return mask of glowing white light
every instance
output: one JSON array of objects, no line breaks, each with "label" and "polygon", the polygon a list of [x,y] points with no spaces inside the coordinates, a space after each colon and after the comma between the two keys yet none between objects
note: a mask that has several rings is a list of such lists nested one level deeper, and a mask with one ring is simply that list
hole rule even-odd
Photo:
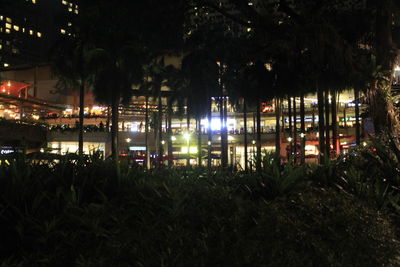
[{"label": "glowing white light", "polygon": [[162,139],[161,144],[164,145],[165,143],[164,139],[163,141]]},{"label": "glowing white light", "polygon": [[176,137],[175,136],[171,136],[171,141],[176,141]]},{"label": "glowing white light", "polygon": [[288,137],[287,139],[289,143],[290,142],[292,141],[292,137]]},{"label": "glowing white light", "polygon": [[208,146],[211,146],[211,141],[209,141],[207,142]]},{"label": "glowing white light", "polygon": [[[197,147],[191,147],[189,148],[190,154],[196,154],[198,151]],[[185,146],[181,148],[181,153],[187,154],[188,152],[188,147]]]},{"label": "glowing white light", "polygon": [[185,133],[183,134],[184,140],[185,138],[188,142],[190,139],[190,133]]},{"label": "glowing white light", "polygon": [[126,142],[130,143],[131,141],[131,139],[130,138],[126,138]]}]

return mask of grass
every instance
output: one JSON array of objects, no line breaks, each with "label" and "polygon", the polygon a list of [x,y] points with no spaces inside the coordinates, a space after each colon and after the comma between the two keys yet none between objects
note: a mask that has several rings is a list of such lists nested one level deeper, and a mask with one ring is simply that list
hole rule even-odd
[{"label": "grass", "polygon": [[105,161],[95,156],[86,159],[79,165],[74,158],[66,157],[53,164],[31,161],[23,157],[16,158],[0,166],[0,266],[395,266],[399,264],[398,220],[399,208],[398,194],[396,187],[399,177],[384,168],[398,168],[395,160],[376,161],[372,167],[367,157],[381,155],[364,148],[362,157],[349,156],[320,166],[305,166],[281,165],[267,156],[262,174],[229,173],[216,168],[210,173],[204,169],[161,169],[149,171]]}]

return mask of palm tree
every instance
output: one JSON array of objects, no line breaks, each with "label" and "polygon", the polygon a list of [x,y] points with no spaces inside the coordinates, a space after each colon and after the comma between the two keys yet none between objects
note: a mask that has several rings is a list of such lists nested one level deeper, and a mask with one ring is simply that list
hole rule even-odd
[{"label": "palm tree", "polygon": [[[203,50],[194,51],[183,58],[182,63],[182,71],[186,84],[180,88],[179,94],[186,99],[187,113],[188,117],[194,117],[197,121],[198,153],[197,157],[199,166],[201,164],[202,152],[201,124],[200,123],[201,118],[206,116],[209,118],[208,141],[210,141],[211,127],[210,113],[211,111],[211,98],[216,90],[218,81],[218,65],[210,56],[207,52]],[[210,167],[211,159],[210,155],[208,157],[208,166]],[[210,154],[211,146],[209,145],[209,150],[208,154]]]},{"label": "palm tree", "polygon": [[79,88],[79,130],[78,149],[78,153],[81,157],[83,154],[83,138],[84,116],[84,99],[86,91],[92,81],[94,65],[94,54],[96,53],[92,46],[85,40],[85,36],[80,36],[70,37],[68,36],[60,39],[55,45],[52,50],[52,68],[54,73],[58,76],[59,80],[57,87],[62,89],[71,88]]}]

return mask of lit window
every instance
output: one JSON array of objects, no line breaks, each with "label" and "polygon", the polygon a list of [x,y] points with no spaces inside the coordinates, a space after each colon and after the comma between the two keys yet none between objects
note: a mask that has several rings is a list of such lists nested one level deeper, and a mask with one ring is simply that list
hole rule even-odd
[{"label": "lit window", "polygon": [[5,31],[8,35],[10,33],[10,29],[5,29]]},{"label": "lit window", "polygon": [[25,33],[25,28],[22,28],[22,32]]},{"label": "lit window", "polygon": [[69,12],[73,12],[73,10],[70,6],[68,9]]},{"label": "lit window", "polygon": [[19,26],[15,25],[14,24],[13,28],[15,31],[19,31]]},{"label": "lit window", "polygon": [[41,38],[40,37],[43,35],[39,32],[37,32],[37,37]]},{"label": "lit window", "polygon": [[32,35],[33,35],[33,30],[29,30],[29,34]]},{"label": "lit window", "polygon": [[67,5],[69,3],[67,1],[63,0],[62,0],[62,4]]},{"label": "lit window", "polygon": [[12,19],[7,17],[6,20],[6,22],[11,23],[12,23]]},{"label": "lit window", "polygon": [[32,0],[32,3],[36,4],[36,0]]},{"label": "lit window", "polygon": [[0,44],[0,51],[2,48],[2,44]]},{"label": "lit window", "polygon": [[70,22],[68,22],[68,26],[72,26],[72,23]]},{"label": "lit window", "polygon": [[8,63],[4,63],[4,67],[9,67],[9,64]]},{"label": "lit window", "polygon": [[75,14],[79,14],[79,12],[76,8],[75,13]]},{"label": "lit window", "polygon": [[73,7],[73,4],[71,3],[68,4],[70,5],[68,6]]},{"label": "lit window", "polygon": [[3,16],[1,14],[0,16],[0,20],[3,20]]},{"label": "lit window", "polygon": [[13,26],[9,23],[6,23],[5,25],[7,29],[11,29],[12,27]]},{"label": "lit window", "polygon": [[67,32],[63,29],[62,29],[59,31],[63,34],[65,34]]}]

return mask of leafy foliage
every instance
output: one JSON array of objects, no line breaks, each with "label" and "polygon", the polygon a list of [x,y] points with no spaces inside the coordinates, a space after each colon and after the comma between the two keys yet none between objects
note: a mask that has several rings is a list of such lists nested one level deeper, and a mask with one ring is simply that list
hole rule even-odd
[{"label": "leafy foliage", "polygon": [[82,165],[76,164],[76,157],[64,157],[58,162],[46,163],[29,163],[26,158],[20,157],[0,166],[0,233],[2,237],[0,244],[0,258],[3,266],[209,266],[275,266],[310,265],[339,266],[348,265],[378,266],[398,263],[398,244],[394,226],[386,213],[378,212],[374,205],[352,193],[329,186],[317,186],[310,177],[318,171],[310,167],[300,168],[290,164],[284,165],[266,155],[262,175],[231,173],[216,168],[210,173],[204,169],[157,169],[148,171],[109,161],[103,161],[97,154],[79,161]]}]

